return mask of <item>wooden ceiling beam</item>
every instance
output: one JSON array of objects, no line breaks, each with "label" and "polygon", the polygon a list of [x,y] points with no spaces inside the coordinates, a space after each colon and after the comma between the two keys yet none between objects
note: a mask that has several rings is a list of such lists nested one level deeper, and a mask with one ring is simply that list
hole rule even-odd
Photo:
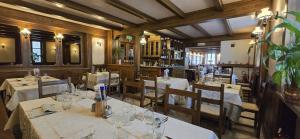
[{"label": "wooden ceiling beam", "polygon": [[122,24],[133,27],[137,25],[133,23],[122,19],[120,18],[106,13],[95,9],[84,5],[79,4],[75,2],[67,0],[45,0],[54,3],[58,3],[62,4],[67,7],[75,10],[83,12],[89,14],[100,16],[108,19],[109,20]]},{"label": "wooden ceiling beam", "polygon": [[50,8],[40,6],[27,2],[19,0],[8,0],[10,1],[4,0],[0,0],[0,2],[1,2],[13,5],[21,6],[29,8],[36,11],[52,15],[56,15],[64,17],[71,20],[75,20],[76,21],[85,23],[90,24],[101,26],[112,29],[121,30],[123,30],[123,28],[119,26],[115,26],[101,21],[92,20],[85,18],[62,12],[54,10]]},{"label": "wooden ceiling beam", "polygon": [[176,15],[181,18],[184,18],[185,15],[183,11],[180,9],[174,4],[169,0],[155,0],[158,2],[163,6],[171,11]]},{"label": "wooden ceiling beam", "polygon": [[219,11],[223,11],[224,9],[223,3],[222,0],[213,0],[215,4],[215,8]]},{"label": "wooden ceiling beam", "polygon": [[203,37],[201,38],[197,38],[183,41],[186,43],[199,43],[212,42],[229,40],[236,40],[247,39],[251,39],[251,32],[247,33],[244,33],[234,34],[231,36],[226,35],[216,36],[204,38]]},{"label": "wooden ceiling beam", "polygon": [[251,14],[251,13],[259,11],[263,8],[268,7],[271,5],[271,0],[244,0],[240,1],[227,4],[224,4],[224,11],[220,12],[221,11],[217,11],[213,8],[210,8],[193,12],[189,14],[186,14],[185,18],[183,19],[176,17],[174,17],[166,19],[158,20],[158,22],[154,24],[150,23],[141,24],[138,28],[128,28],[124,30],[124,33],[128,33],[145,30],[158,30],[166,28],[181,26],[185,25],[196,24],[205,21],[215,19],[220,19],[227,18],[238,17]]},{"label": "wooden ceiling beam", "polygon": [[154,18],[140,11],[133,7],[132,7],[129,5],[125,3],[120,1],[121,0],[106,0],[107,3],[115,7],[127,12],[143,19],[147,20],[149,22],[155,22],[158,21]]},{"label": "wooden ceiling beam", "polygon": [[226,18],[224,19],[223,20],[224,24],[228,33],[230,36],[233,35],[233,32],[230,24]]},{"label": "wooden ceiling beam", "polygon": [[220,47],[221,43],[220,41],[214,41],[210,42],[205,42],[205,44],[200,46],[198,46],[198,43],[193,42],[195,43],[184,43],[184,47],[188,48],[193,47],[194,48],[209,47]]},{"label": "wooden ceiling beam", "polygon": [[177,29],[173,28],[169,28],[167,29],[175,33],[180,36],[184,37],[186,39],[192,39],[192,37],[182,32]]},{"label": "wooden ceiling beam", "polygon": [[197,24],[192,25],[193,29],[194,28],[205,35],[210,37],[213,35],[210,34],[203,28]]}]

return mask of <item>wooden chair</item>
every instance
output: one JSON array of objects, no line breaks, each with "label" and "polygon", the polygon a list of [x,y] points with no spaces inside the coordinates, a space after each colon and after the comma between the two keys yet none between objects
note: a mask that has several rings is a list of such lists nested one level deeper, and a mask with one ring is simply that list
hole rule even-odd
[{"label": "wooden chair", "polygon": [[125,78],[123,84],[123,96],[122,98],[123,102],[126,98],[130,98],[135,100],[139,100],[140,102],[140,107],[144,107],[145,106],[144,103],[144,98],[145,100],[144,93],[144,82],[142,81],[130,81],[126,79],[128,78]]},{"label": "wooden chair", "polygon": [[204,117],[218,121],[218,135],[220,139],[221,137],[221,136],[224,131],[224,125],[226,117],[226,111],[224,108],[224,84],[221,84],[221,87],[213,86],[209,86],[202,84],[195,84],[193,85],[193,89],[195,92],[197,88],[198,91],[202,90],[202,94],[203,94],[203,90],[212,91],[220,93],[220,97],[219,99],[215,99],[207,98],[201,96],[201,103],[202,101],[201,108],[201,115]]},{"label": "wooden chair", "polygon": [[[222,78],[220,79],[226,80],[226,82],[223,83],[231,84],[232,82],[232,74],[229,75],[231,76],[221,75],[213,74],[213,79]],[[229,81],[227,81],[227,80],[228,80]]]},{"label": "wooden chair", "polygon": [[[263,115],[261,114],[265,113],[262,111],[265,104],[265,100],[267,99],[266,94],[267,89],[268,91],[269,83],[262,83],[262,100],[259,104],[247,102],[243,102],[242,106],[243,112],[247,112],[252,113],[254,114],[254,118],[249,116],[242,115],[239,117],[247,119],[252,120],[254,121],[254,125],[253,128],[254,128],[256,132],[256,136],[258,137],[260,136],[261,124],[262,119]],[[241,124],[239,123],[240,125],[249,126],[247,125]]]},{"label": "wooden chair", "polygon": [[[115,92],[118,93],[120,97],[121,93],[120,91],[120,87],[121,79],[120,81],[121,76],[120,71],[110,71],[109,73],[108,88],[108,95],[111,95],[113,92],[114,87],[115,89],[114,93]],[[119,75],[117,79],[117,82],[113,82],[112,74],[114,74],[112,73],[117,74]]]},{"label": "wooden chair", "polygon": [[[158,102],[159,100],[163,100],[164,96],[164,94],[163,93],[158,91],[157,82],[157,77],[155,76],[153,77],[141,77],[141,80],[145,82],[145,80],[152,82],[154,82],[154,86],[149,86],[144,84],[144,90],[146,91],[144,95],[144,97],[150,100],[151,100],[151,107],[153,102],[154,102],[154,110],[156,111],[158,110],[157,106],[158,108]],[[142,103],[144,103],[143,101]]]},{"label": "wooden chair", "polygon": [[[201,92],[197,93],[192,92],[184,90],[173,89],[168,86],[170,85],[167,85],[165,93],[164,108],[164,112],[167,116],[169,112],[169,110],[173,110],[179,112],[192,115],[192,121],[191,123],[196,125],[200,125],[200,121],[201,99]],[[169,104],[169,97],[171,94],[182,97],[189,97],[193,100],[192,103],[192,107],[190,108],[188,108],[178,105]]]},{"label": "wooden chair", "polygon": [[67,80],[59,80],[51,81],[43,82],[41,78],[38,81],[38,86],[39,98],[42,98],[55,96],[63,92],[52,92],[48,94],[44,94],[43,91],[43,87],[48,87],[46,86],[50,87],[48,86],[58,85],[67,84],[68,86],[68,92],[71,93],[72,91],[71,79],[69,76]]},{"label": "wooden chair", "polygon": [[79,79],[76,83],[76,86],[80,88],[77,89],[86,90],[89,88],[87,87],[88,81],[88,72],[85,72],[81,74]]}]

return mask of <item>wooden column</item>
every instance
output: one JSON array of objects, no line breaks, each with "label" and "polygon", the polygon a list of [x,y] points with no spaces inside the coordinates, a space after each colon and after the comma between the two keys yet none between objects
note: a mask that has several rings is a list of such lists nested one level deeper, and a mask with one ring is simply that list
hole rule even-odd
[{"label": "wooden column", "polygon": [[[140,43],[140,40],[142,36],[142,33],[137,33],[139,34],[135,34],[135,41],[134,56],[135,61],[134,59],[134,65],[136,69],[136,71],[140,71],[141,55],[141,47],[142,47]],[[136,75],[135,76],[136,78]]]},{"label": "wooden column", "polygon": [[62,41],[60,41],[56,40],[56,65],[59,66],[63,66],[63,58],[62,45]]},{"label": "wooden column", "polygon": [[20,39],[21,37],[20,42],[21,47],[22,61],[23,67],[28,67],[32,65],[31,50],[31,46],[30,39],[29,35],[26,39],[25,36],[21,35],[20,34]]},{"label": "wooden column", "polygon": [[114,38],[113,35],[114,35],[112,30],[108,30],[110,31],[107,31],[106,47],[105,48],[106,56],[105,56],[106,58],[105,63],[108,64],[112,64],[112,50],[114,42]]}]

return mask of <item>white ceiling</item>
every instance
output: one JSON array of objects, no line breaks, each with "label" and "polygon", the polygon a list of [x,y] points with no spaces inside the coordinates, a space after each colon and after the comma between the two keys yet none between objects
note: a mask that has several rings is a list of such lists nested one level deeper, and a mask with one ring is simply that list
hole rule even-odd
[{"label": "white ceiling", "polygon": [[88,3],[87,0],[70,0],[72,1],[95,9],[112,15],[120,18],[131,22],[134,23],[138,24],[146,22],[145,21],[145,20],[131,14],[117,8],[106,3],[105,0],[88,0]]},{"label": "white ceiling", "polygon": [[238,17],[234,18],[228,19],[227,20],[229,23],[232,29],[233,33],[243,33],[250,32],[254,29],[257,24],[257,20],[256,20],[254,15],[249,15],[247,16]]},{"label": "white ceiling", "polygon": [[192,38],[204,37],[205,35],[204,34],[200,32],[196,29],[193,27],[189,25],[185,26],[182,26],[174,28],[188,35],[189,36],[194,37]]},{"label": "white ceiling", "polygon": [[183,11],[185,13],[187,13],[199,10],[205,9],[211,7],[215,6],[214,5],[214,4],[213,0],[170,0],[170,1]]},{"label": "white ceiling", "polygon": [[119,0],[142,12],[156,19],[160,19],[172,16],[174,16],[174,14],[170,11],[164,7],[159,3],[155,0]]},{"label": "white ceiling", "polygon": [[223,35],[228,34],[228,33],[223,21],[222,20],[214,19],[216,20],[211,20],[203,23],[197,24],[206,30],[207,32],[213,36]]},{"label": "white ceiling", "polygon": [[159,30],[157,31],[166,35],[172,36],[179,39],[181,39],[185,38],[167,29],[161,29],[163,30]]},{"label": "white ceiling", "polygon": [[66,13],[78,16],[92,20],[96,21],[100,21],[113,25],[122,27],[123,25],[119,23],[111,21],[112,20],[108,20],[104,18],[102,18],[98,16],[87,14],[83,12],[68,8],[69,7],[61,7],[61,8],[56,6],[56,5],[52,3],[47,1],[35,0],[22,0],[36,5],[37,5],[45,7],[62,12],[62,13]]}]

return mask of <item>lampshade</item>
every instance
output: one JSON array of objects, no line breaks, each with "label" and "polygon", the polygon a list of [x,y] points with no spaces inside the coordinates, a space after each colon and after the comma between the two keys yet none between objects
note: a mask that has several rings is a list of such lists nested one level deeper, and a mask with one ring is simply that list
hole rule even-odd
[{"label": "lampshade", "polygon": [[58,34],[54,36],[54,39],[58,41],[63,41],[61,40],[65,37],[60,33],[58,33]]},{"label": "lampshade", "polygon": [[261,27],[255,27],[254,32],[253,30],[252,34],[257,35],[259,36],[263,34],[263,29],[262,31]]},{"label": "lampshade", "polygon": [[143,35],[140,40],[140,44],[143,45],[145,45],[147,42],[145,36]]},{"label": "lampshade", "polygon": [[29,38],[27,37],[32,33],[26,28],[24,28],[24,29],[20,31],[20,34],[24,35],[25,38]]},{"label": "lampshade", "polygon": [[258,14],[257,19],[260,20],[265,20],[271,18],[273,16],[273,12],[268,10],[270,9],[268,7],[266,8],[261,9],[261,13]]},{"label": "lampshade", "polygon": [[251,45],[253,45],[257,43],[253,40],[252,40],[248,43]]}]

